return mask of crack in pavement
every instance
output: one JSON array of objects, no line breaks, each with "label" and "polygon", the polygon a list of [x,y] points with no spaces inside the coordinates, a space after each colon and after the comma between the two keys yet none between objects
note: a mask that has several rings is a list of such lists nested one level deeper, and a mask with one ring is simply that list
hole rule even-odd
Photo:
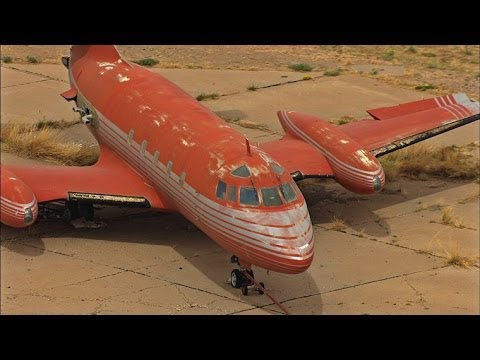
[{"label": "crack in pavement", "polygon": [[32,81],[25,83],[12,85],[2,86],[1,89],[3,89],[15,87],[27,85],[35,83],[43,82],[51,80],[49,79],[42,79],[40,80]]},{"label": "crack in pavement", "polygon": [[[42,250],[75,259],[92,263],[98,265],[100,265],[119,270],[116,274],[123,272],[130,272],[139,275],[158,280],[164,281],[171,285],[183,287],[201,292],[245,305],[249,306],[251,308],[230,313],[231,315],[254,309],[263,309],[274,304],[273,302],[263,305],[254,305],[240,299],[233,298],[207,290],[184,284],[169,280],[165,278],[153,276],[137,270],[131,269],[126,269],[121,267],[98,263],[92,260],[76,257],[72,254],[66,254],[61,252],[45,249]],[[359,284],[351,285],[325,292],[320,292],[312,294],[290,298],[279,302],[282,304],[296,300],[329,293],[355,287],[366,285],[377,282],[410,275],[417,273],[448,267],[450,265],[444,265],[442,266],[420,271],[392,276],[380,279],[370,281]],[[394,244],[386,243],[378,240],[373,240],[386,245],[404,247]],[[29,244],[24,244],[22,245],[37,248],[36,246]],[[268,309],[268,311],[279,312],[275,310]],[[406,249],[416,251],[416,250],[405,247]],[[93,280],[92,278],[85,281]],[[65,286],[72,284],[62,285]],[[110,276],[115,274],[110,274]]]},{"label": "crack in pavement", "polygon": [[[73,254],[67,254],[47,249],[40,248],[31,244],[23,244],[24,246],[28,246],[46,251],[78,260],[88,262],[97,265],[104,266],[118,270],[122,270],[118,273],[125,272],[129,272],[147,277],[158,280],[164,281],[170,284],[175,286],[175,285],[199,291],[215,296],[228,300],[251,306],[253,305],[247,302],[237,299],[233,298],[213,292],[176,282],[163,278],[149,275],[145,273],[132,269],[126,269],[118,266],[114,266],[106,264],[99,263],[89,259],[85,259],[80,257],[77,257]],[[61,285],[64,286],[73,285],[71,284]],[[89,281],[94,279],[88,279]],[[109,276],[114,274],[110,274]]]},{"label": "crack in pavement", "polygon": [[366,236],[360,233],[356,233],[350,232],[346,230],[331,230],[321,225],[314,225],[314,227],[319,228],[325,231],[335,231],[367,240],[379,243],[384,245],[396,247],[408,250],[413,251],[418,254],[426,255],[431,256],[442,259],[447,259],[447,257],[424,250],[417,249],[395,243],[389,242],[375,238]]},{"label": "crack in pavement", "polygon": [[[296,300],[309,298],[314,296],[327,294],[344,290],[358,287],[380,282],[402,277],[430,271],[445,268],[450,265],[442,265],[444,266],[434,267],[429,269],[416,271],[414,272],[395,275],[379,279],[364,282],[359,284],[349,285],[331,290],[302,296],[295,297],[278,302],[284,304]],[[255,306],[262,309],[272,305],[276,304],[272,302],[272,303],[265,305]],[[271,308],[267,310],[272,310]]]},{"label": "crack in pavement", "polygon": [[[420,305],[425,306],[425,305],[427,302],[423,296],[423,294],[418,291],[413,285],[409,283],[407,279],[404,279],[405,283],[415,292],[415,294],[419,299],[419,300],[415,302],[418,303]],[[428,309],[427,307],[426,309]]]},{"label": "crack in pavement", "polygon": [[[256,90],[262,89],[266,89],[268,88],[281,86],[290,84],[295,83],[307,81],[315,79],[323,78],[325,76],[321,75],[316,75],[318,76],[311,76],[309,80],[301,79],[282,82],[256,87]],[[247,93],[251,93],[253,91],[247,90],[245,91],[238,91],[229,93],[221,94],[220,97],[224,97],[238,95]]]},{"label": "crack in pavement", "polygon": [[92,281],[117,275],[125,272],[123,271],[118,271],[118,272],[110,274],[104,275],[83,280],[73,283],[66,284],[57,286],[49,287],[51,288],[46,288],[46,290],[51,290],[69,286],[79,285],[85,283]]},{"label": "crack in pavement", "polygon": [[21,69],[11,66],[4,66],[5,68],[20,72],[32,75],[40,76],[46,79],[51,80],[57,81],[65,83],[70,83],[68,81],[64,80],[40,73],[35,72],[27,70]]}]

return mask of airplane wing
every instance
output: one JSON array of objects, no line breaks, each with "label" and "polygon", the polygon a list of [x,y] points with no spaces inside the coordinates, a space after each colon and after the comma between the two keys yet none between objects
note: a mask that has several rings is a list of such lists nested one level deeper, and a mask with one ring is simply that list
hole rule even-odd
[{"label": "airplane wing", "polygon": [[339,127],[342,131],[378,157],[459,127],[480,119],[479,103],[472,101],[463,93],[457,93],[408,103],[395,106],[375,109],[366,111],[374,118],[353,122]]},{"label": "airplane wing", "polygon": [[261,144],[258,146],[279,162],[292,176],[294,180],[310,177],[319,177],[326,178],[333,177],[334,174],[331,167],[326,158],[311,145],[301,140],[294,138],[288,134],[281,139]]},{"label": "airplane wing", "polygon": [[23,166],[2,164],[2,168],[8,169],[23,181],[32,191],[39,203],[60,200],[77,200],[90,201],[98,203],[152,208],[158,210],[168,211],[173,209],[157,192],[150,183],[107,147],[101,145],[99,161],[95,165],[89,166]]},{"label": "airplane wing", "polygon": [[[370,152],[377,157],[384,155],[480,119],[479,103],[472,101],[463,93],[457,93],[393,106],[375,109],[367,111],[373,118],[355,121],[348,124],[335,127],[316,117],[300,114],[290,115],[291,119],[285,123],[285,116],[279,115],[280,120],[286,132],[285,136],[281,139],[260,144],[260,148],[266,151],[275,159],[285,166],[295,180],[311,177],[334,177],[333,172],[329,162],[325,156],[325,151],[318,151],[319,148],[312,138],[308,138],[308,134],[324,134],[320,136],[324,144],[330,143],[334,149],[336,145],[343,147],[342,142],[348,138],[356,142],[361,148]],[[298,128],[302,128],[307,137],[298,135]],[[334,145],[334,138],[340,139],[338,144]],[[334,152],[344,151],[337,147]],[[335,154],[330,153],[330,158],[334,158]]]}]

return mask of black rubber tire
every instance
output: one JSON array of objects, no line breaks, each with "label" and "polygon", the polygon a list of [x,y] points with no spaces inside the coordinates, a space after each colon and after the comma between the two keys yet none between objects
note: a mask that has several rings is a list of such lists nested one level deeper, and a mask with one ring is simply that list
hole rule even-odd
[{"label": "black rubber tire", "polygon": [[[260,288],[258,288],[258,291],[259,295],[263,295],[264,293],[264,291]],[[259,286],[260,284],[264,289],[265,287],[265,286],[263,282],[259,282]]]},{"label": "black rubber tire", "polygon": [[235,269],[231,272],[230,283],[233,288],[239,288],[242,286],[243,282],[243,274],[237,269]]},{"label": "black rubber tire", "polygon": [[243,285],[241,288],[242,295],[247,296],[248,294],[248,287],[247,285]]},{"label": "black rubber tire", "polygon": [[66,202],[65,205],[65,209],[62,216],[63,220],[68,223],[73,220],[79,218],[79,214],[78,207],[77,203],[71,202]]}]

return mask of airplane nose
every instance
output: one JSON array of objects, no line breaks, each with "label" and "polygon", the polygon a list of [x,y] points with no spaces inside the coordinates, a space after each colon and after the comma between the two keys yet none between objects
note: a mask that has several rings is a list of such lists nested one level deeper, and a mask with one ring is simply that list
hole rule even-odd
[{"label": "airplane nose", "polygon": [[305,206],[304,210],[308,213],[303,213],[303,218],[298,218],[297,216],[293,216],[290,220],[290,224],[295,224],[290,231],[289,235],[295,234],[296,237],[293,243],[290,243],[290,256],[283,263],[283,268],[282,272],[294,274],[301,273],[307,270],[313,262],[314,254],[314,242],[313,229],[310,217]]}]

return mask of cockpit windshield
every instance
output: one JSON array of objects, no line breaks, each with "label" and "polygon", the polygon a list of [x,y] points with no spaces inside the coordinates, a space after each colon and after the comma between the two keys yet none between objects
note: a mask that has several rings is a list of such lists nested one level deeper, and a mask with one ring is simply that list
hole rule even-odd
[{"label": "cockpit windshield", "polygon": [[277,175],[282,175],[284,171],[284,169],[279,165],[275,163],[270,163],[271,166]]},{"label": "cockpit windshield", "polygon": [[277,187],[271,187],[269,188],[262,188],[261,190],[263,202],[265,206],[277,206],[282,205],[282,201],[279,194],[278,189]]},{"label": "cockpit windshield", "polygon": [[[233,185],[229,185],[220,179],[217,184],[216,193],[216,197],[222,200],[234,203],[240,202],[241,205],[254,206],[259,206],[262,204],[268,207],[278,206],[295,201],[298,198],[299,190],[295,190],[296,186],[295,183],[283,183],[278,186],[266,187],[257,190],[254,186],[243,186],[239,187],[239,198],[238,200],[237,186]],[[259,195],[260,192],[261,198]]]},{"label": "cockpit windshield", "polygon": [[295,191],[294,191],[289,183],[283,183],[282,185],[281,183],[280,189],[284,198],[287,203],[289,203],[295,200],[296,198],[296,196]]},{"label": "cockpit windshield", "polygon": [[240,203],[246,205],[260,205],[260,203],[257,190],[255,188],[251,187],[241,187],[240,190]]}]

